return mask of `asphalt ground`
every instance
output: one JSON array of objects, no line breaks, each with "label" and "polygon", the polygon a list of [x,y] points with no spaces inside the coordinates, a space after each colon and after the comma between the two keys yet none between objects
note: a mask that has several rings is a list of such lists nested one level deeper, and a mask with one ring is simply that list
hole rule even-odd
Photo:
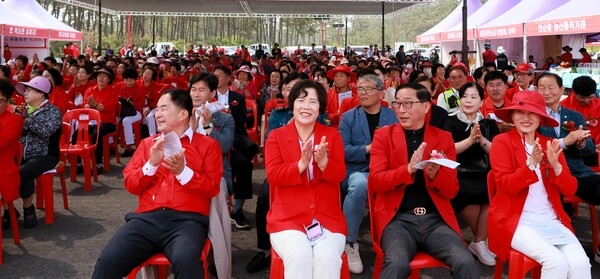
[{"label": "asphalt ground", "polygon": [[[0,278],[90,278],[97,258],[109,239],[124,222],[124,215],[134,210],[137,204],[137,198],[124,190],[122,170],[128,159],[122,159],[122,164],[117,164],[113,157],[110,171],[102,173],[99,177],[99,182],[94,182],[92,192],[83,192],[83,177],[79,174],[77,182],[71,182],[67,176],[67,187],[69,202],[69,211],[63,208],[60,184],[56,176],[54,181],[55,223],[45,225],[44,210],[37,210],[39,222],[35,229],[24,229],[21,217],[19,221],[21,242],[18,246],[14,244],[11,229],[6,229],[2,233],[4,263],[0,266]],[[250,274],[246,272],[246,265],[256,253],[256,233],[254,217],[256,194],[265,177],[265,172],[259,159],[259,165],[254,171],[253,179],[254,199],[247,201],[243,210],[253,228],[245,231],[232,228],[233,278],[269,278],[269,268],[258,273]],[[588,255],[592,264],[592,278],[600,278],[600,265],[593,261],[589,213],[587,206],[580,205],[579,215],[573,222],[576,233]],[[371,249],[372,245],[369,233],[369,219],[366,215],[360,230],[360,249],[365,271],[359,275],[352,275],[352,278],[372,278],[375,253]],[[422,278],[451,278],[446,268],[424,269],[421,273]],[[482,278],[493,278],[493,268],[481,264]],[[463,226],[463,237],[468,241],[473,238],[469,229]],[[14,204],[18,210],[22,212],[22,204],[18,201]]]}]

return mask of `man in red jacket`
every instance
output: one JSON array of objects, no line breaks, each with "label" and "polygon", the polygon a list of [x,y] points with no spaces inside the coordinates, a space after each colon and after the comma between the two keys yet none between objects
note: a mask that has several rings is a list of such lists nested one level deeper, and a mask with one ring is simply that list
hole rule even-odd
[{"label": "man in red jacket", "polygon": [[443,262],[450,267],[453,278],[480,278],[479,266],[465,246],[458,223],[449,200],[455,197],[459,189],[456,170],[433,163],[421,164],[423,160],[445,157],[451,160],[456,160],[456,152],[452,138],[449,133],[429,125],[425,122],[425,116],[431,108],[431,95],[427,89],[420,84],[408,83],[399,87],[392,105],[400,123],[375,130],[371,148],[370,172],[368,182],[371,201],[372,235],[375,251],[382,251],[384,263],[380,278],[407,278],[411,271],[410,263],[417,251],[422,251]]},{"label": "man in red jacket", "polygon": [[[204,278],[204,271],[200,259],[208,229],[210,200],[218,194],[223,171],[220,147],[217,141],[211,138],[194,132],[189,124],[193,106],[190,94],[180,89],[173,89],[165,92],[159,99],[155,116],[160,135],[144,139],[123,172],[125,188],[132,194],[139,196],[139,205],[135,212],[126,215],[126,222],[106,245],[97,262],[92,278],[120,278],[126,276],[137,266],[156,253],[164,253],[171,263],[176,278]],[[164,136],[172,132],[175,133],[182,146],[181,150],[168,155],[167,151],[171,149]]]}]

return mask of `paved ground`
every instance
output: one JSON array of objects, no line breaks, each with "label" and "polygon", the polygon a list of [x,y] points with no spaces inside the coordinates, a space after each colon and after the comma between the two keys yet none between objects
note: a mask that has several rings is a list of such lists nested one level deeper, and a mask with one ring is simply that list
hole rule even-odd
[{"label": "paved ground", "polygon": [[[116,164],[113,158],[111,170],[101,175],[98,183],[93,183],[93,190],[87,193],[83,191],[82,177],[78,176],[78,182],[67,182],[70,210],[63,209],[58,180],[55,178],[55,223],[50,225],[44,224],[44,211],[38,210],[39,225],[34,229],[24,229],[20,219],[21,245],[14,245],[10,229],[2,231],[4,264],[0,266],[0,278],[90,278],[97,257],[108,240],[123,223],[125,214],[133,210],[137,204],[136,198],[123,189],[122,165]],[[256,252],[256,229],[246,231],[233,230],[233,278],[269,278],[268,268],[258,274],[248,274],[245,270],[246,265]],[[372,268],[375,254],[371,251],[368,218],[366,218],[361,230],[361,253],[366,271],[360,275],[353,275],[352,278],[372,278]],[[591,236],[587,206],[581,206],[580,217],[574,221],[576,232],[588,254],[592,258]],[[450,278],[448,270],[442,269],[432,269],[422,271],[422,278]],[[255,199],[247,202],[244,209],[250,222],[254,225]],[[254,181],[255,194],[264,177],[264,170],[260,167],[255,170]],[[482,266],[482,278],[492,278],[493,268]],[[600,265],[592,261],[593,278],[600,278]],[[470,233],[467,228],[464,232],[466,240],[470,238]],[[22,212],[20,203],[16,203],[17,208]]]}]

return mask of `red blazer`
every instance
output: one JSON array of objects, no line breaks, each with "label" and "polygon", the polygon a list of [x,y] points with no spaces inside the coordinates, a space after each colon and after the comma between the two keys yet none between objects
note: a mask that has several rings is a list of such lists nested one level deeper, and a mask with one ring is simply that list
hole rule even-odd
[{"label": "red blazer", "polygon": [[135,195],[139,196],[139,204],[136,212],[146,212],[165,207],[180,211],[194,212],[208,216],[211,198],[217,195],[220,189],[220,182],[223,172],[221,152],[218,142],[212,138],[194,132],[191,143],[187,135],[180,139],[185,152],[186,165],[194,172],[191,180],[186,185],[181,185],[174,175],[161,164],[154,176],[145,176],[142,171],[143,167],[150,158],[150,149],[154,143],[154,139],[161,134],[144,139],[123,171],[125,189]]},{"label": "red blazer", "polygon": [[23,118],[19,115],[11,113],[7,108],[0,116],[0,181],[3,181],[0,185],[0,193],[4,201],[13,201],[19,197],[20,175],[18,162],[15,161],[15,152],[19,152],[19,140],[21,137],[23,125]]},{"label": "red blazer", "polygon": [[[526,166],[527,157],[522,140],[515,128],[508,132],[500,134],[494,138],[490,155],[490,159],[496,187],[496,192],[491,201],[488,213],[488,239],[490,248],[501,260],[506,260],[512,239],[520,218],[530,185],[538,181],[538,176]],[[548,169],[548,179],[545,175],[545,170],[541,170],[544,184],[550,201],[558,217],[564,225],[572,231],[571,220],[563,210],[560,195],[573,196],[577,188],[577,181],[570,173],[563,154],[561,152],[559,161],[563,167],[561,174],[557,177],[552,169]],[[536,137],[539,137],[543,150],[546,150],[546,142],[551,139],[536,133]]]},{"label": "red blazer", "polygon": [[112,123],[116,125],[116,119],[118,104],[118,92],[114,89],[113,85],[108,85],[104,88],[100,92],[97,85],[95,85],[87,90],[84,96],[83,104],[84,106],[88,104],[88,99],[91,95],[99,103],[103,105],[103,111],[100,112],[101,116],[102,123]]},{"label": "red blazer", "polygon": [[340,184],[345,176],[344,149],[342,140],[336,129],[315,123],[314,138],[317,144],[325,135],[329,144],[329,160],[325,170],[321,172],[315,162],[313,171],[314,175],[312,182],[308,180],[307,171],[299,174],[298,163],[301,156],[301,151],[299,143],[299,137],[296,130],[295,121],[283,127],[273,130],[269,136],[265,145],[266,173],[270,184],[271,200],[271,207],[267,216],[267,232],[272,233],[287,230],[297,230],[305,233],[304,227],[312,223],[313,218],[317,219],[324,227],[333,232],[347,234],[346,222],[340,204]]},{"label": "red blazer", "polygon": [[[340,111],[339,94],[335,88],[336,87],[332,87],[327,93],[328,98],[326,111],[330,119],[332,127],[337,127],[339,123],[342,114]],[[357,95],[356,87],[349,85],[348,86],[352,93],[352,97]]]},{"label": "red blazer", "polygon": [[[376,213],[371,216],[374,223],[372,232],[373,243],[379,247],[382,233],[385,228],[394,217],[403,199],[406,187],[414,182],[414,175],[409,175],[407,167],[409,162],[407,146],[404,131],[399,123],[376,130],[372,143],[370,166],[370,174],[368,180],[368,187],[372,198],[370,206],[374,207],[371,211]],[[461,232],[453,209],[450,203],[451,199],[455,197],[459,189],[456,169],[441,167],[436,177],[432,180],[425,174],[425,182],[429,193],[441,216],[448,225],[461,237]],[[427,160],[432,150],[443,151],[448,159],[456,160],[456,152],[453,139],[450,133],[426,124],[424,139],[427,145],[423,154],[423,160]]]}]

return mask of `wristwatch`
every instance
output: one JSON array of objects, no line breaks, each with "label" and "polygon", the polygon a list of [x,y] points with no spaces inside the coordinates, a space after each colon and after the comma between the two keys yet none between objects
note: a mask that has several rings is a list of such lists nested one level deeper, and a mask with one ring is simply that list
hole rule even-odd
[{"label": "wristwatch", "polygon": [[210,123],[206,126],[203,127],[204,130],[209,129],[214,127],[213,123],[212,122]]},{"label": "wristwatch", "polygon": [[532,162],[527,161],[527,165],[530,170],[533,171],[536,169],[536,164],[530,163]]}]

